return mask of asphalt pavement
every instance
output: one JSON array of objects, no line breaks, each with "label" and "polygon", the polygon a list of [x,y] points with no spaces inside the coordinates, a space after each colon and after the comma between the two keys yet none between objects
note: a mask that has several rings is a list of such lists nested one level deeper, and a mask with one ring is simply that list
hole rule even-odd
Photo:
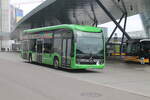
[{"label": "asphalt pavement", "polygon": [[141,65],[134,63],[125,63],[112,60],[113,61],[107,61],[107,66],[103,70],[97,69],[81,70],[75,71],[77,70],[55,69],[51,66],[32,64],[26,62],[20,58],[18,53],[14,53],[0,52],[0,100],[150,100],[150,65]]}]

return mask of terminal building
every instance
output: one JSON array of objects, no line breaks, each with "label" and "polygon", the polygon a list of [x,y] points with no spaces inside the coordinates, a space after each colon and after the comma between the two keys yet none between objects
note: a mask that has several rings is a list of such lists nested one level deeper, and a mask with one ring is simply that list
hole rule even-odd
[{"label": "terminal building", "polygon": [[[22,19],[16,26],[12,33],[12,38],[20,38],[22,31],[26,29],[30,29],[35,28],[49,26],[61,24],[76,24],[85,25],[96,26],[101,24],[106,23],[110,21],[116,21],[117,19],[121,19],[126,17],[134,15],[139,14],[141,15],[143,26],[144,24],[144,29],[146,33],[146,36],[149,37],[150,17],[150,9],[149,5],[150,1],[148,0],[133,0],[132,2],[129,0],[109,0],[101,2],[103,1],[101,0],[72,0],[74,1],[66,0],[46,0],[45,2],[33,10]],[[125,34],[129,39],[129,36],[127,36],[127,32],[123,31],[123,29],[121,29]],[[120,28],[119,23],[118,23],[117,27]],[[113,15],[113,19],[109,17]],[[97,2],[100,1],[101,3]],[[102,7],[103,5],[104,7],[104,8]],[[105,7],[105,12],[104,10]]]}]

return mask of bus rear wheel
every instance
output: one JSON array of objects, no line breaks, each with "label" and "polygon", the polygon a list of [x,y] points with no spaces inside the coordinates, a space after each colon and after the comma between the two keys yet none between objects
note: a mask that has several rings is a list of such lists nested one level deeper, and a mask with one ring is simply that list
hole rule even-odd
[{"label": "bus rear wheel", "polygon": [[59,68],[59,60],[58,59],[54,59],[53,66],[54,64],[54,68]]}]

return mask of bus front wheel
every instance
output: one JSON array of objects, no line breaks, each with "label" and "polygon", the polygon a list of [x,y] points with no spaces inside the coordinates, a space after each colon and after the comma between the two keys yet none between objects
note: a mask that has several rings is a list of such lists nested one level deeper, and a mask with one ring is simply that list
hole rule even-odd
[{"label": "bus front wheel", "polygon": [[54,64],[54,68],[59,68],[59,61],[56,57],[54,60],[53,66]]}]

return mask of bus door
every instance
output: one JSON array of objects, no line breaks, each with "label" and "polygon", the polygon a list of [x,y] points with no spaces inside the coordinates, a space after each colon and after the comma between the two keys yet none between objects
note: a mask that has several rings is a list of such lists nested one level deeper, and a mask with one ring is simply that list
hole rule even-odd
[{"label": "bus door", "polygon": [[62,42],[62,65],[63,67],[67,67],[70,66],[71,62],[71,53],[70,55],[71,51],[71,39],[63,39]]},{"label": "bus door", "polygon": [[43,47],[43,41],[44,40],[41,39],[37,40],[37,44],[36,42],[37,46],[36,51],[37,55],[36,59],[37,57],[37,62],[40,63],[42,63],[42,59]]}]

